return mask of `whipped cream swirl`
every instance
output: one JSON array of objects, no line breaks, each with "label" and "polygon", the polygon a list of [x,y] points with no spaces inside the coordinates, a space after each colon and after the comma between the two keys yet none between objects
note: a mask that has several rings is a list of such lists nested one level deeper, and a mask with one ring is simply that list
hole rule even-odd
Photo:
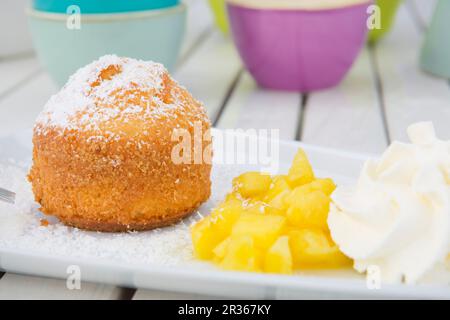
[{"label": "whipped cream swirl", "polygon": [[328,221],[332,237],[344,254],[354,259],[354,268],[360,272],[364,272],[371,266],[380,267],[382,283],[415,283],[429,271],[445,260],[450,250],[450,141],[443,141],[436,138],[433,125],[429,122],[422,122],[411,125],[407,131],[412,144],[397,142],[392,143],[379,160],[368,160],[365,164],[355,188],[339,187],[332,195],[333,202],[331,206]]}]

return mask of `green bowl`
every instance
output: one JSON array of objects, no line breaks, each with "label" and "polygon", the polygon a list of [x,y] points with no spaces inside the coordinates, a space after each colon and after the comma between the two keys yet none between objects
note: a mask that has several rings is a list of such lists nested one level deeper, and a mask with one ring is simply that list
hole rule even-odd
[{"label": "green bowl", "polygon": [[368,39],[369,43],[374,43],[378,41],[390,31],[395,20],[395,17],[399,6],[402,0],[376,0],[375,3],[380,7],[381,13],[381,28],[372,30],[369,33]]},{"label": "green bowl", "polygon": [[31,9],[27,10],[30,28],[35,48],[41,62],[58,85],[64,85],[70,76],[79,68],[106,54],[115,54],[145,60],[151,60],[162,63],[170,70],[174,68],[179,54],[185,30],[186,14],[186,7],[183,3],[177,6],[165,9],[122,14],[92,14],[80,16],[80,29],[66,27],[69,16],[64,14],[45,13]]},{"label": "green bowl", "polygon": [[209,3],[213,13],[214,14],[215,22],[217,26],[224,34],[228,34],[229,30],[229,26],[226,8],[226,0],[209,0]]}]

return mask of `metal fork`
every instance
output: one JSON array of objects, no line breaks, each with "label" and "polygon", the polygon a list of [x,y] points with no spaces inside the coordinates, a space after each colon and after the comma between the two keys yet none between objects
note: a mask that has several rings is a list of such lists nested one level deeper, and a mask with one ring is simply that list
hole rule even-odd
[{"label": "metal fork", "polygon": [[15,203],[15,199],[16,195],[15,193],[8,190],[4,189],[0,187],[0,201],[2,201],[13,204]]}]

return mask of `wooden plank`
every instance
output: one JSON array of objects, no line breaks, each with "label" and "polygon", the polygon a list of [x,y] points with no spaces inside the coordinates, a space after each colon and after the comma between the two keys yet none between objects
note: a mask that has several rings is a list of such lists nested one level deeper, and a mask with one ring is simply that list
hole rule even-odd
[{"label": "wooden plank", "polygon": [[225,298],[208,296],[186,293],[181,293],[161,291],[145,290],[138,290],[134,296],[132,300],[206,300],[221,299]]},{"label": "wooden plank", "polygon": [[34,56],[29,56],[12,59],[0,59],[0,100],[9,93],[13,91],[21,82],[28,80],[28,78],[36,74],[40,69],[37,60]]},{"label": "wooden plank", "polygon": [[229,101],[217,124],[217,128],[266,129],[280,129],[280,139],[287,139],[291,140],[295,138],[300,117],[301,95],[297,93],[291,93],[276,91],[264,90],[259,88],[248,72],[245,71],[240,78],[236,88]]},{"label": "wooden plank", "polygon": [[179,64],[184,63],[195,50],[197,46],[201,44],[207,34],[211,31],[213,22],[206,1],[202,0],[186,0],[184,1],[188,8],[187,25],[186,35],[183,46],[181,51]]},{"label": "wooden plank", "polygon": [[306,104],[301,137],[302,142],[334,148],[366,153],[379,153],[386,147],[387,143],[385,135],[374,74],[367,49],[364,49],[348,74],[341,84],[334,88],[310,94]]},{"label": "wooden plank", "polygon": [[397,20],[392,31],[374,50],[378,69],[382,83],[388,128],[392,139],[407,141],[406,128],[412,123],[425,120],[432,121],[435,125],[438,136],[448,139],[450,135],[450,91],[447,80],[430,75],[420,70],[418,58],[420,53],[423,35],[419,29],[414,26],[414,22],[407,9],[404,5],[400,8]]},{"label": "wooden plank", "polygon": [[0,135],[8,135],[21,130],[31,129],[38,114],[42,109],[44,105],[51,95],[57,91],[57,87],[53,83],[50,78],[46,73],[42,73],[28,82],[25,83],[0,101],[0,117],[2,120],[2,125],[0,128]]},{"label": "wooden plank", "polygon": [[120,299],[122,295],[122,290],[118,287],[88,283],[81,283],[81,288],[78,290],[71,290],[67,289],[65,281],[61,280],[27,276],[8,273],[3,276],[0,282],[0,300],[8,299],[12,300],[21,299],[56,299],[60,300],[67,299]]},{"label": "wooden plank", "polygon": [[174,78],[191,92],[193,96],[204,103],[210,117],[213,121],[218,115],[230,89],[241,68],[241,64],[238,56],[231,41],[215,30],[197,50],[186,63],[181,66],[174,74]]}]

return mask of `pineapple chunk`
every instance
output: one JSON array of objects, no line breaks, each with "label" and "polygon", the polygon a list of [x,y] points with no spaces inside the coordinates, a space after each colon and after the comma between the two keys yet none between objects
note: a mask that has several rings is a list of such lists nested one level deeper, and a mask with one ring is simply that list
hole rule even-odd
[{"label": "pineapple chunk", "polygon": [[240,216],[243,211],[242,201],[238,200],[235,198],[230,197],[224,202],[214,209],[211,214],[210,219],[220,233],[228,236],[231,232],[232,228],[234,224]]},{"label": "pineapple chunk", "polygon": [[302,199],[302,197],[315,191],[322,191],[325,195],[330,196],[336,187],[333,181],[327,177],[323,179],[316,179],[309,183],[297,187],[290,192],[284,199],[287,205],[291,206],[299,202],[299,199]]},{"label": "pineapple chunk", "polygon": [[310,183],[312,190],[318,190],[322,191],[328,196],[330,196],[336,188],[336,186],[332,179],[328,178],[320,178],[316,179]]},{"label": "pineapple chunk", "polygon": [[315,229],[301,229],[289,232],[289,242],[295,267],[304,269],[313,268],[333,268],[346,267],[351,265],[351,260],[341,253],[338,248],[324,231]]},{"label": "pineapple chunk", "polygon": [[264,213],[268,215],[274,215],[285,216],[285,210],[282,210],[272,206],[266,206],[265,209]]},{"label": "pineapple chunk", "polygon": [[286,218],[282,216],[277,215],[255,214],[245,214],[240,217],[232,229],[232,236],[243,236],[247,235],[253,238],[258,248],[265,249],[269,248],[282,232]]},{"label": "pineapple chunk", "polygon": [[233,180],[233,186],[242,196],[246,198],[255,197],[265,193],[269,189],[273,179],[269,175],[258,172],[248,172],[243,174],[242,174]]},{"label": "pineapple chunk", "polygon": [[303,200],[299,200],[302,199],[308,195],[312,190],[310,187],[310,184],[306,184],[295,188],[287,195],[286,195],[284,199],[285,205],[289,207],[297,204]]},{"label": "pineapple chunk", "polygon": [[268,202],[269,206],[276,208],[282,211],[286,211],[288,207],[288,206],[285,199],[290,195],[291,191],[287,190],[284,190],[273,198]]},{"label": "pineapple chunk", "polygon": [[217,224],[215,224],[211,221],[210,217],[206,217],[194,225],[191,229],[191,234],[194,250],[194,254],[198,259],[209,260],[213,258],[213,249],[227,236],[217,228]]},{"label": "pineapple chunk", "polygon": [[279,175],[281,176],[275,176],[271,185],[264,198],[264,201],[269,202],[280,194],[291,190],[291,189],[288,183],[287,176]]},{"label": "pineapple chunk", "polygon": [[231,242],[231,237],[228,237],[220,243],[213,249],[214,259],[217,263],[218,262],[222,261],[225,256],[226,256],[230,242]]},{"label": "pineapple chunk", "polygon": [[288,173],[288,181],[291,186],[294,187],[308,183],[314,180],[314,175],[313,170],[305,153],[302,149],[299,149],[294,159],[291,167]]},{"label": "pineapple chunk", "polygon": [[246,200],[243,205],[243,209],[242,213],[247,214],[264,214],[267,206],[265,203],[257,200]]},{"label": "pineapple chunk", "polygon": [[327,220],[329,211],[330,198],[321,191],[315,191],[310,193],[301,193],[295,198],[295,202],[293,201],[286,214],[290,224],[299,228],[320,228],[326,230],[328,230]]},{"label": "pineapple chunk", "polygon": [[293,271],[293,262],[291,253],[289,245],[289,240],[288,236],[280,236],[276,241],[270,248],[267,252],[265,257],[264,270],[266,272],[272,273],[291,274]]},{"label": "pineapple chunk", "polygon": [[261,271],[261,255],[255,247],[254,243],[254,239],[250,236],[246,235],[240,236],[233,236],[229,241],[227,247],[227,251],[221,263],[220,262],[221,267],[228,270],[249,271]]}]

